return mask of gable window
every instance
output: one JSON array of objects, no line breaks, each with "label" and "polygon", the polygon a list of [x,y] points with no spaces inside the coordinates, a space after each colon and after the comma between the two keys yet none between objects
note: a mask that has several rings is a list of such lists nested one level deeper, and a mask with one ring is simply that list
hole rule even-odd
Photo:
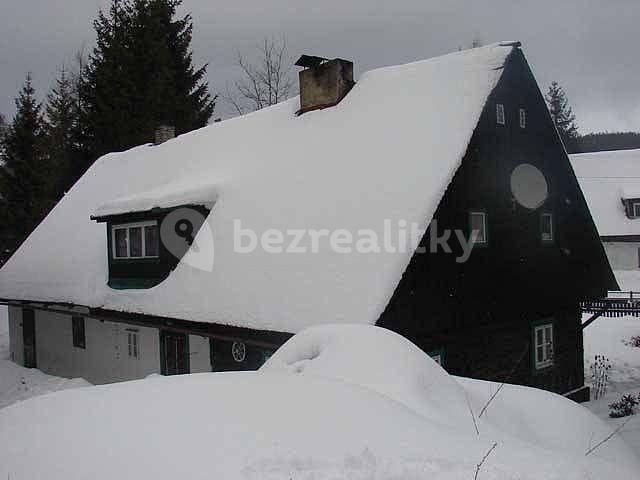
[{"label": "gable window", "polygon": [[501,125],[505,125],[506,121],[505,116],[505,109],[503,104],[497,104],[496,107],[496,113],[497,123]]},{"label": "gable window", "polygon": [[72,328],[73,346],[77,348],[84,349],[86,348],[85,325],[85,321],[84,317],[78,316],[72,316]]},{"label": "gable window", "polygon": [[553,242],[554,237],[553,226],[553,215],[550,213],[543,213],[541,216],[541,240],[544,242]]},{"label": "gable window", "polygon": [[132,358],[139,358],[138,337],[138,331],[128,331],[128,356]]},{"label": "gable window", "polygon": [[438,350],[432,351],[427,354],[439,365],[444,368],[444,352],[443,348]]},{"label": "gable window", "polygon": [[521,129],[527,128],[526,127],[526,110],[522,108],[520,108],[519,111],[519,124]]},{"label": "gable window", "polygon": [[[487,226],[487,216],[485,212],[477,211],[470,211],[469,214],[469,223],[470,237],[473,241],[474,245],[485,245],[488,243]],[[475,234],[475,241],[474,239]]]},{"label": "gable window", "polygon": [[554,340],[553,335],[553,323],[544,323],[533,327],[533,335],[534,347],[533,351],[534,357],[534,366],[536,370],[543,369],[553,365]]},{"label": "gable window", "polygon": [[157,258],[159,254],[158,227],[156,221],[147,221],[127,224],[115,225],[112,228],[112,258],[117,259]]}]

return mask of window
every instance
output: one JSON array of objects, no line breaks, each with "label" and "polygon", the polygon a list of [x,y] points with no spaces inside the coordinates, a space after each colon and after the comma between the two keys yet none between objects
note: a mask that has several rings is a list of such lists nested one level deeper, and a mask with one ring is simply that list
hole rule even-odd
[{"label": "window", "polygon": [[85,321],[84,317],[76,316],[72,316],[72,328],[73,346],[77,348],[84,349],[86,348],[85,325]]},{"label": "window", "polygon": [[158,258],[159,254],[158,227],[156,221],[149,221],[120,225],[114,225],[112,228],[112,255],[114,259]]},{"label": "window", "polygon": [[138,335],[137,331],[128,331],[128,356],[132,358],[139,358]]},{"label": "window", "polygon": [[428,353],[429,356],[437,363],[442,367],[444,368],[444,351],[445,350],[441,349],[440,350],[436,350]]},{"label": "window", "polygon": [[541,240],[544,242],[553,242],[553,218],[552,214],[548,213],[543,213],[541,216]]},{"label": "window", "polygon": [[506,121],[505,120],[505,112],[504,105],[502,104],[497,104],[496,108],[497,122],[497,123],[501,125],[505,125]]},{"label": "window", "polygon": [[470,239],[474,240],[474,234],[475,236],[474,245],[485,245],[488,243],[487,232],[487,222],[486,213],[475,211],[471,211],[470,214],[469,225],[470,223]]},{"label": "window", "polygon": [[553,324],[548,323],[546,324],[542,324],[534,327],[533,338],[534,336],[534,361],[535,369],[538,370],[551,366],[553,363]]},{"label": "window", "polygon": [[525,109],[521,108],[519,110],[519,124],[521,129],[527,128],[526,127],[526,113]]},{"label": "window", "polygon": [[632,209],[633,217],[635,218],[639,218],[640,216],[640,202],[636,202],[632,203]]}]

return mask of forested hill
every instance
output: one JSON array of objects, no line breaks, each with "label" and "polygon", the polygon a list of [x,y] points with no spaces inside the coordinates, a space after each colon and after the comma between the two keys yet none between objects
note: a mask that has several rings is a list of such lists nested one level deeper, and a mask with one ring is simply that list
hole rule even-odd
[{"label": "forested hill", "polygon": [[640,133],[632,132],[616,132],[614,133],[592,133],[578,137],[578,152],[582,153],[615,150],[640,149]]}]

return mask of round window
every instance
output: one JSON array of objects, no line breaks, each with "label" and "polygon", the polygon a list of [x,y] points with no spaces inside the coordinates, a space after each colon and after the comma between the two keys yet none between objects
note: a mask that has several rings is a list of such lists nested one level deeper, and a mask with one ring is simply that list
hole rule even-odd
[{"label": "round window", "polygon": [[525,208],[531,209],[535,209],[539,207],[544,203],[548,196],[548,184],[542,172],[537,168],[530,164],[520,164],[512,172],[510,181],[512,194],[516,201]]},{"label": "round window", "polygon": [[246,347],[244,343],[242,342],[233,342],[232,347],[232,355],[235,361],[238,362],[242,362],[245,360],[246,354]]}]

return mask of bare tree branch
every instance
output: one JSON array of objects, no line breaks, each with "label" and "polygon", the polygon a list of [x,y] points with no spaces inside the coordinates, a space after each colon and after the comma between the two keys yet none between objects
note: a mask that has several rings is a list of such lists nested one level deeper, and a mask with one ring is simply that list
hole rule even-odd
[{"label": "bare tree branch", "polygon": [[493,444],[493,445],[484,456],[479,464],[477,464],[475,473],[474,480],[477,480],[481,467],[492,452],[497,446],[497,442]]},{"label": "bare tree branch", "polygon": [[257,64],[253,64],[242,54],[238,53],[236,62],[242,73],[241,78],[234,82],[233,92],[227,88],[227,94],[223,98],[240,114],[250,111],[255,111],[280,102],[290,97],[295,91],[295,83],[291,75],[292,63],[287,54],[286,40],[277,41],[272,38],[265,38],[258,48],[260,58]]},{"label": "bare tree branch", "polygon": [[587,456],[590,454],[602,445],[609,441],[610,439],[622,430],[622,428],[634,417],[629,417],[629,418],[617,427],[614,431],[601,441],[594,446],[588,449],[584,456]]}]

